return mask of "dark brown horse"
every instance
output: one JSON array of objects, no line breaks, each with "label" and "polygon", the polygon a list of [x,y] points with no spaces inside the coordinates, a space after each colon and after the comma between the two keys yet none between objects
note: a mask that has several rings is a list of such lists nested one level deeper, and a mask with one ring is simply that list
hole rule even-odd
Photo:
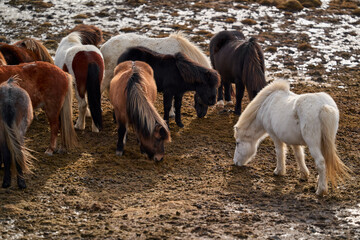
[{"label": "dark brown horse", "polygon": [[115,75],[110,83],[109,96],[114,109],[115,118],[118,125],[118,140],[116,154],[121,156],[123,153],[124,145],[126,140],[127,128],[129,125],[133,127],[140,143],[141,152],[146,152],[149,158],[154,158],[155,161],[161,161],[164,156],[164,142],[170,141],[170,134],[166,122],[161,118],[153,104],[156,99],[157,90],[152,68],[144,62],[136,61],[137,62],[127,61],[119,64],[114,71]]},{"label": "dark brown horse", "polygon": [[182,98],[185,92],[190,91],[195,91],[195,108],[198,114],[203,111],[206,115],[207,106],[215,105],[216,101],[216,91],[220,82],[220,76],[215,70],[204,67],[197,63],[191,60],[185,55],[179,52],[174,55],[157,53],[145,47],[132,47],[134,48],[129,48],[118,58],[118,63],[129,60],[136,61],[143,61],[149,64],[153,69],[158,92],[163,92],[164,118],[168,124],[169,122],[169,113],[173,99],[174,99],[175,111],[175,119],[176,123],[179,127],[183,127],[181,119],[181,112]]},{"label": "dark brown horse", "polygon": [[23,89],[19,87],[17,82],[12,77],[8,80],[0,84],[0,164],[4,162],[4,175],[2,187],[7,189],[11,184],[11,178],[12,172],[17,174],[17,182],[19,188],[26,188],[24,177],[24,173],[31,172],[30,168],[32,165],[31,161],[33,157],[32,156],[24,145],[24,137],[27,130],[33,119],[33,110],[30,98],[27,92]]},{"label": "dark brown horse", "polygon": [[241,32],[233,31],[222,31],[213,36],[210,42],[210,57],[213,68],[217,70],[221,76],[222,83],[218,90],[218,104],[223,104],[223,86],[225,89],[225,101],[231,101],[231,83],[235,83],[236,87],[236,95],[235,114],[240,115],[241,111],[241,102],[246,88],[251,101],[261,89],[266,85],[265,72],[265,65],[263,52],[256,40],[257,39],[252,37],[248,40],[244,40],[244,36]]},{"label": "dark brown horse", "polygon": [[71,76],[52,64],[39,61],[40,62],[25,63],[17,65],[0,66],[0,83],[5,81],[16,74],[21,80],[19,83],[20,87],[26,90],[30,97],[34,109],[41,108],[43,109],[49,121],[51,133],[50,145],[45,153],[51,156],[56,148],[56,141],[59,130],[61,128],[62,147],[68,149],[74,146],[77,142],[72,120],[72,81]]},{"label": "dark brown horse", "polygon": [[37,61],[43,61],[48,62],[53,64],[54,62],[48,51],[43,45],[40,41],[33,39],[29,38],[16,42],[11,45],[4,43],[0,43],[0,51],[3,55],[8,65],[17,65],[21,63]]}]

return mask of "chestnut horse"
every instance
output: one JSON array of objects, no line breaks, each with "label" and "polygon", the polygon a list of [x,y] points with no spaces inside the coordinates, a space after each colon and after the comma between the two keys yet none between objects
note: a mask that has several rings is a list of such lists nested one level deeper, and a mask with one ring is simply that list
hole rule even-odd
[{"label": "chestnut horse", "polygon": [[[83,130],[85,127],[85,118],[87,110],[88,103],[92,119],[92,132],[98,132],[102,127],[101,96],[100,91],[100,86],[103,78],[104,70],[104,63],[102,55],[100,51],[96,46],[102,40],[102,31],[93,26],[83,25],[79,25],[66,37],[62,39],[56,52],[55,59],[55,64],[67,72],[71,74],[75,82],[75,91],[79,107],[79,116],[75,125],[75,128]],[[87,100],[86,102],[85,95],[87,95]]]},{"label": "chestnut horse", "polygon": [[156,161],[161,161],[164,156],[164,143],[171,140],[170,134],[166,122],[161,118],[153,104],[156,100],[157,90],[152,68],[144,62],[136,61],[137,62],[127,61],[119,64],[114,71],[115,75],[110,84],[109,95],[112,106],[113,104],[116,121],[118,125],[118,138],[116,154],[120,156],[123,154],[124,145],[126,140],[127,128],[130,124],[134,129],[140,144],[141,152],[145,152],[151,160],[152,157]]},{"label": "chestnut horse", "polygon": [[241,32],[235,31],[221,31],[212,37],[210,43],[210,59],[214,69],[218,71],[221,76],[222,83],[218,90],[218,104],[223,105],[223,86],[225,89],[225,101],[231,101],[231,83],[235,83],[236,87],[236,95],[235,114],[240,115],[241,111],[241,104],[245,88],[246,88],[251,101],[261,89],[266,86],[265,71],[265,65],[263,52],[255,38],[251,38],[247,41]]},{"label": "chestnut horse", "polygon": [[12,76],[16,75],[20,78],[19,85],[21,87],[27,91],[31,99],[33,109],[42,108],[47,116],[50,125],[51,135],[49,148],[47,149],[45,153],[51,156],[56,148],[56,141],[59,130],[61,126],[62,147],[67,150],[74,146],[77,142],[72,120],[72,83],[71,76],[52,64],[39,61],[40,62],[26,63],[18,65],[9,65],[0,67],[0,82],[4,82]]},{"label": "chestnut horse", "polygon": [[215,70],[204,67],[188,58],[187,56],[179,52],[174,55],[168,54],[161,54],[144,47],[132,47],[134,48],[129,48],[118,58],[118,63],[129,60],[138,61],[143,61],[149,64],[153,69],[158,92],[163,92],[164,118],[168,124],[169,122],[169,114],[172,101],[174,98],[175,108],[175,119],[176,123],[179,127],[183,127],[181,119],[181,112],[182,98],[185,92],[190,91],[195,91],[195,109],[199,112],[198,108],[203,109],[202,105],[209,106],[216,104],[216,91],[220,82],[220,76]]},{"label": "chestnut horse", "polygon": [[8,80],[0,84],[0,166],[3,161],[5,169],[2,187],[5,188],[10,187],[11,183],[11,173],[13,169],[17,175],[17,183],[19,188],[26,188],[24,177],[24,173],[31,172],[32,163],[31,161],[33,157],[24,145],[24,136],[33,118],[33,110],[30,98],[27,92],[23,89],[19,87],[17,82],[12,77]]},{"label": "chestnut horse", "polygon": [[37,61],[43,61],[48,62],[53,64],[54,62],[48,51],[43,45],[40,41],[33,39],[29,38],[16,42],[11,45],[4,43],[0,43],[0,51],[3,55],[8,65],[17,65],[21,63]]}]

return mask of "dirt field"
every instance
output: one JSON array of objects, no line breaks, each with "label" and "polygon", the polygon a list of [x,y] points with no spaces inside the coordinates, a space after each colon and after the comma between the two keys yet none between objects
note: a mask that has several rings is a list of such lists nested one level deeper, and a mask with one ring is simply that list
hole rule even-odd
[{"label": "dirt field", "polygon": [[[316,197],[315,192],[317,172],[312,158],[306,149],[306,162],[311,174],[307,182],[300,181],[295,161],[290,148],[287,160],[287,176],[279,177],[273,175],[276,163],[273,142],[267,137],[261,144],[254,160],[245,167],[235,167],[232,160],[235,147],[233,127],[238,118],[231,112],[233,105],[222,109],[212,107],[205,118],[197,119],[193,104],[193,93],[186,94],[183,103],[182,113],[184,128],[178,128],[172,119],[170,123],[172,142],[166,145],[164,162],[156,163],[141,154],[133,132],[129,131],[124,157],[115,156],[117,133],[112,117],[112,109],[106,94],[102,98],[104,129],[101,133],[92,133],[90,129],[90,119],[87,119],[87,128],[83,131],[77,131],[80,146],[66,154],[57,154],[51,157],[44,155],[50,136],[48,123],[43,112],[39,110],[27,134],[26,146],[35,151],[36,158],[34,174],[27,177],[27,189],[19,190],[14,181],[10,189],[0,189],[0,239],[291,239],[358,239],[360,235],[360,162],[359,158],[360,136],[359,118],[360,110],[360,72],[359,67],[349,67],[338,65],[336,71],[327,72],[321,67],[307,68],[305,74],[314,82],[300,81],[292,83],[292,90],[297,93],[325,91],[332,96],[340,109],[340,121],[337,139],[338,153],[344,163],[353,170],[352,177],[336,188],[330,187],[328,196]],[[294,39],[289,40],[286,36],[268,32],[257,36],[263,49],[270,47],[263,42],[276,38],[280,43],[297,48],[298,42]],[[337,6],[327,10],[337,14],[351,13],[352,9]],[[310,49],[303,57],[299,57],[296,61],[305,62],[319,49]],[[285,66],[292,76],[297,76],[296,64],[289,64]],[[162,114],[162,96],[159,94],[156,107]],[[352,52],[342,52],[359,57],[359,48],[355,46]],[[207,52],[205,41],[205,35],[197,42]],[[313,18],[319,17],[325,12],[314,9]],[[269,73],[278,71],[275,66],[269,66]],[[220,7],[225,8],[229,2],[221,1]],[[77,116],[75,100],[74,105],[74,122]],[[247,95],[243,103],[243,110],[248,103]],[[278,57],[278,61],[289,61],[285,57]],[[59,34],[53,39],[59,41],[63,35]],[[243,2],[244,6],[254,7],[249,3]],[[9,35],[13,40],[18,34]],[[112,34],[105,32],[106,39]],[[4,173],[1,168],[0,180]],[[39,28],[38,38],[43,28]],[[17,21],[14,26],[21,26]],[[139,4],[146,1],[135,1]],[[56,46],[49,49],[56,50]]]}]

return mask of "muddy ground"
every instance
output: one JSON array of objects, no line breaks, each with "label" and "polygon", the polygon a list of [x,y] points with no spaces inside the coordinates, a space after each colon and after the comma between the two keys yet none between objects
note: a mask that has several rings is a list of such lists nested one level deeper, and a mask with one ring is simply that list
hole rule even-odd
[{"label": "muddy ground", "polygon": [[[351,178],[336,188],[330,186],[329,195],[319,198],[315,194],[317,172],[312,158],[306,149],[306,162],[311,174],[307,182],[302,182],[290,149],[287,161],[287,175],[283,177],[274,176],[275,154],[273,142],[268,138],[263,141],[254,160],[245,167],[234,167],[232,159],[235,146],[233,127],[238,118],[231,112],[233,105],[222,109],[212,107],[205,118],[197,119],[193,105],[192,92],[185,95],[182,109],[184,128],[180,129],[171,121],[172,142],[166,145],[166,156],[164,162],[156,163],[140,153],[134,133],[129,132],[124,157],[115,156],[117,133],[112,117],[111,106],[105,93],[102,100],[104,129],[101,133],[92,133],[89,128],[91,119],[87,119],[87,128],[83,131],[77,131],[80,146],[66,154],[57,154],[51,157],[43,155],[49,143],[49,127],[43,111],[39,111],[27,134],[26,146],[35,151],[36,158],[34,174],[27,176],[28,189],[19,190],[15,183],[8,189],[0,189],[0,239],[192,239],[355,239],[360,237],[360,166],[359,87],[360,71],[358,66],[354,68],[338,66],[337,71],[326,73],[321,69],[308,69],[306,75],[319,84],[298,81],[292,84],[292,90],[297,93],[325,91],[333,97],[340,110],[340,121],[337,139],[338,152],[343,162],[353,170]],[[269,34],[259,36],[260,42],[262,38],[276,38],[281,42],[296,47],[299,43],[285,35]],[[348,8],[343,8],[336,5],[328,11],[351,12]],[[162,98],[159,94],[156,108],[162,113]],[[313,18],[319,17],[322,11],[314,9]],[[202,38],[197,43],[207,50]],[[249,103],[247,95],[243,102],[243,108]],[[226,1],[221,1],[221,7],[226,8]],[[285,66],[293,72],[293,64]],[[74,122],[77,115],[74,102]],[[0,180],[3,176],[3,169],[0,169]],[[16,22],[18,30],[23,26]],[[61,34],[53,39],[59,41]],[[49,49],[55,51],[56,45]],[[317,50],[310,49],[308,54]],[[42,29],[39,25],[39,37]],[[244,2],[244,7],[251,4]],[[135,1],[139,4],[146,1]],[[110,32],[104,35],[110,37]]]}]

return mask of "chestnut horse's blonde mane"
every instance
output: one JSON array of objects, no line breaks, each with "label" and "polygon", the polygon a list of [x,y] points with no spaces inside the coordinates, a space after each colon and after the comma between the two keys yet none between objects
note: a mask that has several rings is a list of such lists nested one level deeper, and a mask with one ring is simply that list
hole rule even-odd
[{"label": "chestnut horse's blonde mane", "polygon": [[[125,90],[127,93],[127,108],[128,116],[132,123],[134,128],[137,132],[141,132],[144,137],[148,137],[153,135],[156,124],[160,124],[168,133],[169,131],[166,123],[163,119],[159,114],[144,90],[144,84],[142,79],[143,75],[143,70],[139,68],[133,64],[131,77],[129,79]],[[168,140],[170,140],[170,134],[166,134],[168,135]]]},{"label": "chestnut horse's blonde mane", "polygon": [[8,65],[7,64],[7,63],[2,53],[0,51],[0,66]]},{"label": "chestnut horse's blonde mane", "polygon": [[265,100],[268,97],[274,92],[277,91],[286,91],[286,92],[290,91],[290,86],[288,82],[284,80],[278,80],[269,84],[260,91],[256,96],[248,105],[242,113],[238,121],[234,127],[235,127],[235,135],[237,135],[237,132],[242,132],[236,130],[243,129],[247,129],[250,125],[255,119],[257,115],[258,111]]},{"label": "chestnut horse's blonde mane", "polygon": [[50,62],[48,63],[54,64],[54,62],[51,56],[48,51],[42,43],[37,40],[29,38],[18,42],[17,44],[18,46],[22,46],[22,45],[27,49],[33,52],[39,56],[41,61]]}]

